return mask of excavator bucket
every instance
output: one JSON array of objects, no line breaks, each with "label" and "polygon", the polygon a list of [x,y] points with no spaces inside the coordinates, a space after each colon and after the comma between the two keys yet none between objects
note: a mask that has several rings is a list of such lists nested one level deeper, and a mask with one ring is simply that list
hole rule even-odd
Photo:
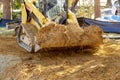
[{"label": "excavator bucket", "polygon": [[39,44],[41,49],[46,48],[53,48],[66,47],[70,48],[68,47],[92,47],[94,48],[100,46],[100,44],[104,43],[103,42],[102,33],[103,33],[101,29],[99,27],[95,26],[90,26],[83,29],[80,27],[76,25],[78,24],[74,23],[69,23],[66,25],[62,25],[53,23],[49,23],[49,24],[42,28],[39,33],[37,37],[38,37],[38,44]]},{"label": "excavator bucket", "polygon": [[[49,6],[49,10],[47,12],[48,7],[44,6],[43,13],[39,4],[42,2],[38,2],[41,0],[24,0],[24,2],[22,5],[22,24],[15,30],[17,34],[18,38],[18,44],[22,47],[29,52],[36,52],[40,50],[41,49],[47,48],[51,48],[72,47],[97,47],[101,44],[103,43],[102,32],[102,31],[99,27],[95,26],[90,26],[83,29],[80,27],[75,16],[75,14],[70,11],[69,8],[73,0],[56,0],[59,2],[53,2],[56,3],[51,5],[53,6]],[[49,5],[52,3],[50,2],[52,1],[48,0],[50,4]],[[44,1],[46,0],[42,0]]]}]

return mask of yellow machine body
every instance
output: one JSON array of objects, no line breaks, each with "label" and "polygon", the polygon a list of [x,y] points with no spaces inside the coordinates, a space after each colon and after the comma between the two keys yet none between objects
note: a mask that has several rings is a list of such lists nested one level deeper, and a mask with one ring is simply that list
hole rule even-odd
[{"label": "yellow machine body", "polygon": [[[27,14],[25,6],[26,7],[27,6],[32,14],[33,12],[34,14],[38,19],[40,23],[41,22],[42,27],[43,26],[50,21],[36,8],[34,4],[33,5],[34,0],[24,0],[26,5],[23,4],[22,5],[22,23],[27,23]],[[69,9],[68,12],[68,19],[72,20],[72,22],[77,22],[77,20],[74,13],[72,13]],[[40,27],[41,26],[37,26],[39,25],[35,22],[37,21],[32,20],[29,22],[35,25],[36,25],[36,26],[39,31]],[[68,0],[68,7],[72,7],[71,6],[74,0]]]},{"label": "yellow machine body", "polygon": [[[61,30],[69,28],[68,33],[69,33],[73,32],[71,35],[73,35],[73,33],[74,33],[75,38],[74,36],[72,39],[74,38],[76,42],[76,44],[77,44],[78,41],[79,45],[75,45],[76,46],[82,45],[84,43],[84,39],[83,42],[79,42],[78,37],[80,37],[81,34],[84,33],[84,30],[80,28],[76,17],[74,13],[70,10],[70,6],[71,7],[73,2],[75,1],[73,0],[56,0],[59,2],[56,4],[46,12],[46,14],[44,14],[44,11],[41,11],[41,7],[38,7],[38,5],[41,6],[46,9],[47,8],[43,7],[43,3],[42,5],[39,5],[39,3],[41,4],[40,0],[24,0],[24,2],[22,4],[22,22],[21,24],[16,30],[18,38],[17,37],[18,41],[18,44],[22,47],[29,52],[36,52],[40,50],[41,46],[41,44],[38,44],[38,37],[37,33],[41,33],[42,34],[41,32],[45,30],[46,31],[44,28],[47,28],[48,32],[46,32],[46,36],[45,39],[48,35],[49,29],[50,28],[52,27],[47,27],[45,26],[49,24],[48,23],[54,22],[60,26],[59,24],[65,24],[62,26],[65,26]],[[67,26],[66,24],[70,22],[74,23],[70,25],[72,27],[65,27]],[[74,46],[73,43],[75,43],[71,41],[71,42],[70,46]],[[56,38],[54,37],[55,39],[52,41],[57,41]],[[97,41],[91,40],[91,42],[95,42]],[[59,37],[58,40],[58,44],[60,44],[59,41]],[[66,33],[67,32],[62,32],[63,34]],[[54,42],[50,42],[52,46],[52,44]],[[66,42],[69,41],[68,42],[70,41],[68,39],[67,41],[65,41]],[[66,34],[65,34],[67,36],[71,36]],[[57,33],[52,33],[52,34],[56,34]],[[99,41],[102,42],[102,39]],[[58,27],[56,28],[60,28],[62,27]],[[63,45],[65,43],[63,41]],[[57,30],[55,30],[56,32],[57,32]],[[60,35],[61,37],[62,35],[62,34]],[[100,36],[98,35],[97,35],[98,37]],[[61,42],[63,40],[62,38]],[[56,46],[55,44],[54,48]],[[47,0],[42,0],[45,1]],[[38,4],[35,3],[37,2]],[[50,30],[52,31],[51,28]],[[45,15],[47,14],[47,16]],[[74,24],[75,22],[75,26]],[[58,33],[59,31],[58,29]],[[93,32],[92,30],[91,32]],[[69,39],[69,37],[67,38]],[[91,37],[89,38],[91,39]],[[88,42],[90,42],[89,40]],[[85,44],[87,44],[86,42]],[[47,47],[49,47],[48,45]],[[59,47],[58,45],[57,47]],[[61,46],[63,47],[65,46]],[[56,15],[53,15],[54,14]],[[75,34],[76,33],[78,34]]]},{"label": "yellow machine body", "polygon": [[[36,7],[35,2],[39,2],[39,0],[24,0],[23,4],[22,2],[22,8],[21,6],[22,12],[22,22],[18,30],[18,35],[17,33],[18,39],[18,44],[29,52],[37,52],[40,48],[41,47],[37,44],[37,40],[36,33],[40,31],[40,29],[46,25],[48,23],[53,22],[53,21],[49,19],[49,18],[44,15],[43,14],[40,10]],[[61,3],[59,4],[63,4],[61,2],[65,1],[64,2],[64,6],[65,5],[67,6],[67,10],[66,11],[62,11],[68,14],[65,15],[67,15],[66,22],[67,24],[67,21],[73,21],[71,22],[79,24],[78,23],[76,17],[69,9],[74,1],[75,0],[58,0],[56,1]],[[59,15],[58,16],[59,18]]]}]

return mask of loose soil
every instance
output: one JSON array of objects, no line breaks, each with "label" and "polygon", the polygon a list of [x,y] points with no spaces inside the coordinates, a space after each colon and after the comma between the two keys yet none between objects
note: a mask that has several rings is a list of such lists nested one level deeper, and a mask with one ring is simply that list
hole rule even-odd
[{"label": "loose soil", "polygon": [[53,23],[49,23],[49,24],[42,28],[41,29],[39,33],[37,39],[38,37],[37,41],[38,39],[38,44],[39,44],[41,48],[48,48],[53,47],[51,48],[62,47],[70,47],[77,46],[84,47],[82,46],[93,47],[97,47],[101,44],[103,43],[102,33],[103,33],[101,29],[102,28],[100,28],[96,26],[89,26],[83,29],[84,28],[78,27],[80,26],[76,23],[70,23],[72,22],[68,23],[67,25],[62,25]]},{"label": "loose soil", "polygon": [[104,40],[104,44],[100,46],[97,51],[94,51],[90,49],[85,50],[81,49],[77,50],[72,50],[46,51],[41,51],[37,53],[29,53],[25,51],[25,50],[18,46],[17,41],[15,37],[8,37],[0,36],[0,80],[120,80],[120,40],[112,40],[106,39]]}]

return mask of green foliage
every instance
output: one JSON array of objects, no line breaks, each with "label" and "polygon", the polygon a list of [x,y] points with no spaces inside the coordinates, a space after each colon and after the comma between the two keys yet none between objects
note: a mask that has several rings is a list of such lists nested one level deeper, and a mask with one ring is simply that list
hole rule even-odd
[{"label": "green foliage", "polygon": [[77,11],[76,16],[79,17],[83,17],[92,18],[92,17],[94,13],[94,7],[92,6],[88,6],[84,7],[86,6],[81,6]]},{"label": "green foliage", "polygon": [[12,5],[13,9],[20,9],[22,1],[23,0],[13,0]]},{"label": "green foliage", "polygon": [[94,14],[94,11],[93,0],[82,0],[83,2],[84,3],[80,3],[80,6],[77,10],[76,16],[79,17],[83,17],[92,18]]},{"label": "green foliage", "polygon": [[15,20],[21,17],[21,12],[14,12],[14,10],[20,10],[21,6],[22,0],[13,0],[12,5],[13,12],[12,13],[13,19]]},{"label": "green foliage", "polygon": [[21,18],[21,12],[13,12],[12,15],[14,20],[17,20]]},{"label": "green foliage", "polygon": [[0,11],[0,18],[2,18],[2,13]]}]

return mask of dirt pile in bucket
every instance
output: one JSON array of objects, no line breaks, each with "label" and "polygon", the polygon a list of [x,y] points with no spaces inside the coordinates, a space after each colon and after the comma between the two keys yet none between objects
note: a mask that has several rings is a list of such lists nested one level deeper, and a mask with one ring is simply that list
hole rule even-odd
[{"label": "dirt pile in bucket", "polygon": [[84,47],[82,46],[94,47],[98,46],[103,42],[102,35],[102,30],[98,27],[94,26],[90,26],[83,29],[79,27],[76,23],[70,23],[66,25],[62,25],[53,23],[51,23],[47,25],[41,29],[39,34],[38,37],[38,44],[39,44],[41,48],[46,48],[67,47],[79,46]]}]

